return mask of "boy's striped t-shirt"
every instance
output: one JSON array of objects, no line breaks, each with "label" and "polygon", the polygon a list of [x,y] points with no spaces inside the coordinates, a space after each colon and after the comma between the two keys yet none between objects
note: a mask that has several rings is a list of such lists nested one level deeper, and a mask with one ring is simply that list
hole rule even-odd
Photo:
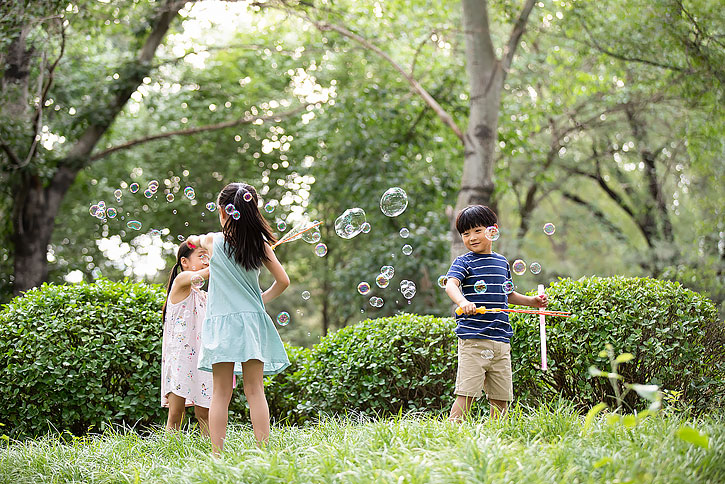
[{"label": "boy's striped t-shirt", "polygon": [[[456,258],[447,273],[447,277],[459,279],[463,296],[469,301],[475,303],[477,307],[496,308],[508,308],[508,297],[503,289],[503,285],[507,280],[511,280],[511,273],[508,261],[505,257],[494,252],[487,254],[480,254],[469,252]],[[513,334],[512,328],[509,323],[508,314],[504,312],[491,313],[456,316],[457,327],[455,331],[459,338],[466,339],[488,339],[508,343]]]}]

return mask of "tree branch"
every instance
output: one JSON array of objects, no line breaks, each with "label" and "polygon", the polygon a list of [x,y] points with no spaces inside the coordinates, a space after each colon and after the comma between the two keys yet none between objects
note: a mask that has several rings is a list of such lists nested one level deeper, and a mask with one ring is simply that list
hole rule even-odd
[{"label": "tree branch", "polygon": [[281,119],[293,116],[305,110],[310,104],[299,107],[291,111],[279,114],[266,116],[254,116],[220,123],[182,130],[178,130],[160,133],[129,141],[106,149],[91,156],[89,161],[96,161],[118,151],[124,150],[145,143],[174,136],[181,136],[192,135],[204,132],[218,130],[245,124],[251,124],[259,120],[264,121]]},{"label": "tree branch", "polygon": [[8,156],[13,164],[13,165],[17,166],[21,166],[22,162],[17,155],[12,149],[4,140],[5,139],[0,138],[0,146],[3,150]]},{"label": "tree branch", "polygon": [[527,0],[521,10],[512,30],[506,45],[502,61],[502,68],[504,73],[508,73],[511,64],[516,50],[518,48],[521,37],[525,31],[529,16],[535,4],[536,0]]},{"label": "tree branch", "polygon": [[562,196],[578,205],[582,206],[589,210],[596,219],[600,221],[603,225],[607,227],[616,238],[621,241],[626,241],[626,237],[623,235],[621,230],[613,224],[599,208],[588,202],[576,195],[566,191],[562,191]]}]

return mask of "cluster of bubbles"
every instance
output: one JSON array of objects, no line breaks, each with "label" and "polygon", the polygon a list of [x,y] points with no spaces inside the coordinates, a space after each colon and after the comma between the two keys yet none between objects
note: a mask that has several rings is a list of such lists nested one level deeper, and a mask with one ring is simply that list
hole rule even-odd
[{"label": "cluster of bubbles", "polygon": [[378,308],[382,307],[384,303],[383,299],[379,297],[374,296],[370,298],[369,303],[372,306]]},{"label": "cluster of bubbles", "polygon": [[216,209],[216,203],[214,202],[208,202],[206,205],[206,209],[211,212],[215,211]]},{"label": "cluster of bubbles", "polygon": [[148,184],[147,188],[144,192],[144,196],[147,198],[150,198],[154,196],[158,190],[159,184],[160,183],[156,180],[151,180]]},{"label": "cluster of bubbles", "polygon": [[413,281],[405,280],[400,281],[400,290],[402,294],[406,299],[410,300],[415,296],[416,290],[416,286]]},{"label": "cluster of bubbles", "polygon": [[99,219],[99,220],[103,220],[107,218],[115,218],[117,214],[117,210],[112,207],[107,207],[104,201],[100,201],[95,204],[92,204],[89,209],[90,215]]},{"label": "cluster of bubbles", "polygon": [[359,208],[351,208],[346,210],[335,221],[334,226],[336,234],[343,239],[350,239],[362,232],[364,223],[367,223],[366,219],[366,215],[363,209]]},{"label": "cluster of bubbles", "polygon": [[233,203],[230,203],[226,205],[224,209],[226,214],[232,216],[233,220],[237,220],[239,219],[241,215],[239,211],[236,208]]}]

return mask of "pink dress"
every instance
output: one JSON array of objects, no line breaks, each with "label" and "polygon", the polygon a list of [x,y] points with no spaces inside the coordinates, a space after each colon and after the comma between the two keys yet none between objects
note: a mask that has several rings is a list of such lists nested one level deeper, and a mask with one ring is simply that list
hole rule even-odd
[{"label": "pink dress", "polygon": [[212,373],[197,369],[202,323],[206,313],[207,292],[192,287],[188,297],[177,303],[167,302],[166,313],[164,325],[162,349],[161,400],[162,407],[169,407],[168,394],[173,393],[186,399],[186,406],[198,406],[210,408],[212,393]]}]

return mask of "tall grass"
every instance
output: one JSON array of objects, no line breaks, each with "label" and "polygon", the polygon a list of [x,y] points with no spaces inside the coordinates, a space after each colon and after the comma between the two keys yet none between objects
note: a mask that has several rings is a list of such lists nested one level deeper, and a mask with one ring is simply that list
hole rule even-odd
[{"label": "tall grass", "polygon": [[[328,482],[462,483],[466,482],[497,483],[508,482],[527,483],[578,482],[725,483],[725,418],[718,414],[695,422],[678,416],[662,416],[646,419],[634,428],[608,424],[603,416],[584,432],[582,418],[566,403],[532,409],[514,407],[506,419],[493,421],[481,416],[459,425],[434,416],[410,415],[375,421],[351,417],[325,419],[309,427],[274,427],[269,448],[257,449],[249,426],[235,425],[230,427],[223,458],[210,458],[210,443],[193,430],[168,436],[159,430],[142,435],[127,429],[106,430],[103,434],[81,438],[59,435],[20,442],[7,442],[0,449],[0,483],[87,482],[114,483],[157,482],[161,483]],[[686,423],[709,435],[709,448],[697,447],[678,438],[675,432]]]}]

